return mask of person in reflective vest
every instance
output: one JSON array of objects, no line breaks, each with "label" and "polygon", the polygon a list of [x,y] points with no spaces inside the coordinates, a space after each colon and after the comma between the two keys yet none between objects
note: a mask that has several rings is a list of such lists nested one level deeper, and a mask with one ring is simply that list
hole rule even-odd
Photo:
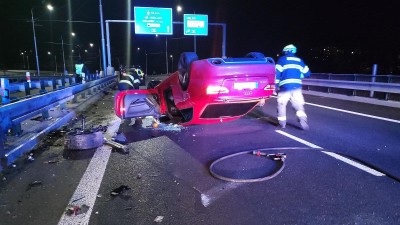
[{"label": "person in reflective vest", "polygon": [[140,81],[139,77],[135,71],[132,72],[134,73],[129,73],[124,67],[123,69],[122,67],[121,72],[122,75],[118,84],[118,88],[120,91],[124,90],[139,89]]},{"label": "person in reflective vest", "polygon": [[296,56],[297,49],[294,45],[290,44],[283,48],[283,56],[280,57],[276,65],[276,77],[275,81],[278,91],[277,101],[278,121],[281,128],[285,128],[287,119],[286,116],[286,110],[288,101],[290,100],[293,107],[296,111],[296,115],[300,124],[301,128],[304,130],[308,130],[309,128],[307,121],[307,116],[305,112],[304,105],[305,101],[302,92],[302,79],[310,76],[310,71],[308,67],[301,58]]},{"label": "person in reflective vest", "polygon": [[84,64],[80,62],[76,64],[75,65],[76,83],[81,83],[82,81],[82,76],[83,68]]},{"label": "person in reflective vest", "polygon": [[141,70],[140,66],[135,66],[131,68],[131,71],[135,71],[135,72],[139,77],[140,81],[140,85],[145,85],[145,75],[143,71]]}]

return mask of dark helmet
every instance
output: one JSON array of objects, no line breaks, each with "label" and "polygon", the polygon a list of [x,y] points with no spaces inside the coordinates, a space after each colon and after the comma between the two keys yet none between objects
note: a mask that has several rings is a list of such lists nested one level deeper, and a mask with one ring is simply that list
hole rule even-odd
[{"label": "dark helmet", "polygon": [[282,51],[284,55],[285,54],[291,53],[295,54],[297,51],[296,45],[295,47],[293,44],[288,44],[290,45],[285,46]]},{"label": "dark helmet", "polygon": [[121,74],[122,73],[126,73],[126,67],[121,66],[120,69]]}]

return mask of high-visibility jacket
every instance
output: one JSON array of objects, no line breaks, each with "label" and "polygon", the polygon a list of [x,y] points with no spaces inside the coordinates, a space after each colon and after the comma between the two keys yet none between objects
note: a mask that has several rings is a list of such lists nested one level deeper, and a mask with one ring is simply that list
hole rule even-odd
[{"label": "high-visibility jacket", "polygon": [[135,71],[139,76],[141,80],[142,78],[143,80],[144,74],[144,72],[140,69],[136,68]]},{"label": "high-visibility jacket", "polygon": [[78,73],[78,75],[82,74],[82,72],[84,64],[75,64],[75,67],[76,71],[75,71],[77,75]]},{"label": "high-visibility jacket", "polygon": [[129,89],[138,89],[139,87],[140,82],[139,77],[136,73],[131,74],[125,73],[124,72],[119,82],[119,84],[125,84],[129,86]]},{"label": "high-visibility jacket", "polygon": [[310,76],[310,71],[308,67],[303,60],[292,53],[289,53],[280,57],[276,65],[276,75],[275,84],[279,87],[280,91],[291,90],[301,88],[302,84],[302,78]]}]

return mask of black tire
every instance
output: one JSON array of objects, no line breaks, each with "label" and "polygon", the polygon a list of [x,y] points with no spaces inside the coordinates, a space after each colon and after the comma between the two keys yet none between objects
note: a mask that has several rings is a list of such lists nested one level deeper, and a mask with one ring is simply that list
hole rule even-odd
[{"label": "black tire", "polygon": [[249,58],[264,59],[266,58],[264,54],[259,52],[251,52],[245,55],[247,56],[244,57]]},{"label": "black tire", "polygon": [[64,145],[66,149],[75,150],[85,150],[92,149],[100,147],[104,144],[104,137],[103,133],[99,131],[100,132],[85,132],[80,134],[75,132],[68,133],[65,138],[64,141]]},{"label": "black tire", "polygon": [[190,67],[192,62],[199,59],[196,53],[194,52],[185,52],[181,54],[180,57],[178,65],[178,69],[179,77],[178,75],[180,85],[182,89],[182,90],[186,91],[189,85],[190,77]]}]

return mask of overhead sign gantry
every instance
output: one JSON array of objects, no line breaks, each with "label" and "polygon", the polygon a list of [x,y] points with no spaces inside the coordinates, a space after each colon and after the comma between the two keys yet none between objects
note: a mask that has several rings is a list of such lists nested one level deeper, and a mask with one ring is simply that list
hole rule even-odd
[{"label": "overhead sign gantry", "polygon": [[208,34],[208,15],[196,14],[184,14],[184,35],[202,35],[207,36]]},{"label": "overhead sign gantry", "polygon": [[134,7],[135,32],[135,34],[152,34],[169,35],[173,35],[172,14],[172,8],[165,8],[143,7]]}]

